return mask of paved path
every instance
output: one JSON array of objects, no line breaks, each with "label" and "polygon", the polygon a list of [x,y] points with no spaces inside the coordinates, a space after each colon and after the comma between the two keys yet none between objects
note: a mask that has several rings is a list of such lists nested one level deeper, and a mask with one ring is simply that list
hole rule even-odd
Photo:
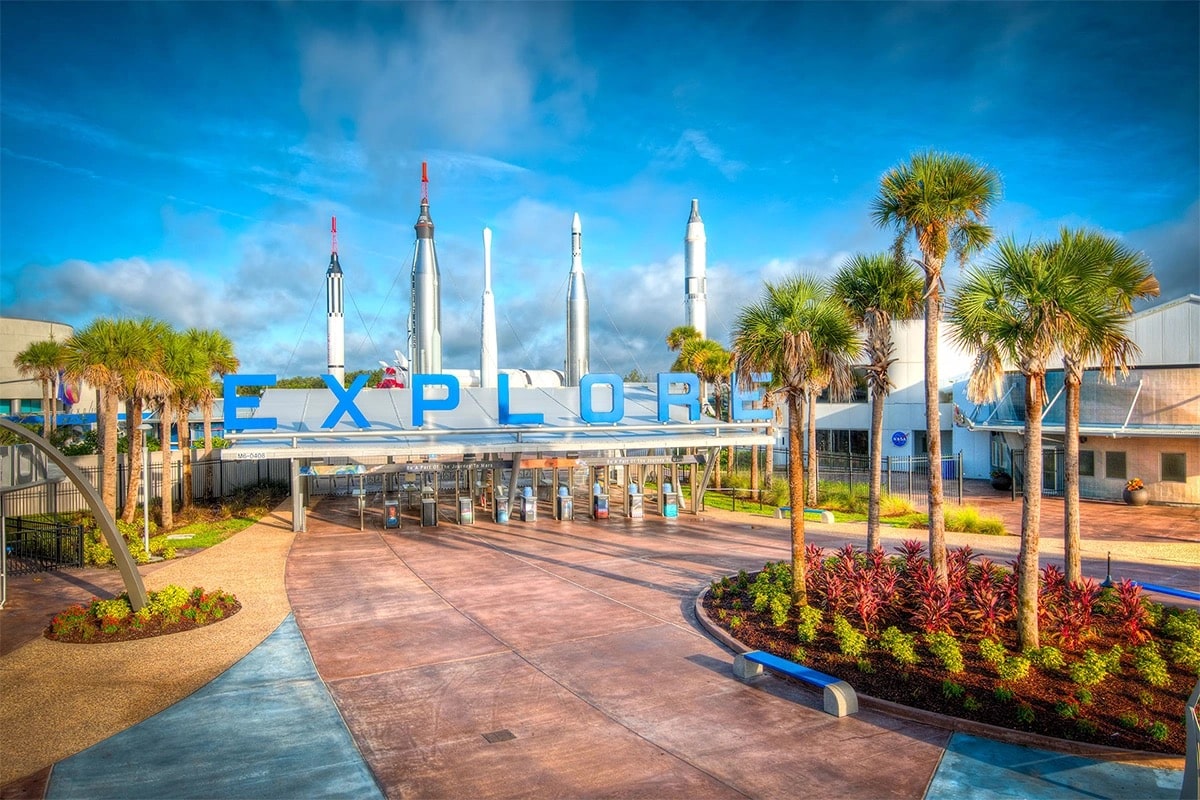
[{"label": "paved path", "polygon": [[[138,654],[108,651],[119,678],[97,692],[82,673],[57,670],[62,646],[38,639],[0,658],[0,786],[13,778],[10,754],[28,738],[28,717],[47,720],[33,741],[46,766],[58,762],[48,780],[8,784],[4,797],[276,797],[383,794],[389,797],[780,797],[800,794],[837,797],[944,797],[995,787],[995,777],[971,766],[993,762],[1028,797],[1114,796],[1178,797],[1181,772],[1076,761],[1052,775],[1042,767],[1060,757],[1027,750],[1018,758],[997,745],[867,711],[839,721],[822,713],[818,696],[769,677],[745,687],[731,677],[731,654],[699,630],[692,615],[692,599],[713,577],[787,557],[786,522],[715,513],[699,519],[519,524],[422,529],[358,531],[356,512],[329,500],[309,516],[309,531],[294,538],[278,526],[248,530],[209,552],[183,560],[205,586],[221,585],[253,600],[237,617],[208,629],[254,652],[219,678],[203,677],[200,691],[155,717],[134,696],[145,669]],[[1085,570],[1094,575],[1108,549],[1114,549],[1114,573],[1137,572],[1165,584],[1164,573],[1200,584],[1200,546],[1192,542],[1088,542]],[[88,744],[59,734],[55,722],[81,695],[103,695],[98,713],[125,721],[108,724]],[[170,643],[177,671],[212,647],[193,633],[153,641]],[[832,547],[862,534],[857,526],[809,526],[810,539]],[[12,675],[47,672],[40,706],[32,705]],[[1016,538],[968,537],[973,547],[1002,559]],[[276,627],[255,626],[249,645],[231,625],[249,610]],[[265,574],[263,580],[230,586],[224,577],[244,574],[230,560]],[[889,541],[923,536],[916,531],[889,535]],[[887,762],[885,771],[862,768]]]}]

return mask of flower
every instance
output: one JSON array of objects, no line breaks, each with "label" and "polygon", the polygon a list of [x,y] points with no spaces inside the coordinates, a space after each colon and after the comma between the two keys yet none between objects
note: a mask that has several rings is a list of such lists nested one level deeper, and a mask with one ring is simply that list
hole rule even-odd
[{"label": "flower", "polygon": [[1134,477],[1128,480],[1125,487],[1127,491],[1134,491],[1144,489],[1144,482],[1139,478]]}]

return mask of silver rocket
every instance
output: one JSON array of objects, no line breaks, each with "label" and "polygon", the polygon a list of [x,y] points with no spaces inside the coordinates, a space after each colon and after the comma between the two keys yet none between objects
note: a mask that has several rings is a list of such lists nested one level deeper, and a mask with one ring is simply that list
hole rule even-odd
[{"label": "silver rocket", "polygon": [[572,261],[566,298],[566,343],[565,386],[577,386],[589,370],[589,304],[582,264],[581,227],[579,215],[575,213],[572,225]]},{"label": "silver rocket", "polygon": [[415,225],[416,239],[412,265],[411,308],[409,323],[409,358],[411,374],[437,374],[441,372],[440,291],[440,276],[434,243],[434,225],[429,213],[427,163],[422,161],[422,195],[418,220]]},{"label": "silver rocket", "polygon": [[332,217],[332,240],[330,260],[326,275],[327,295],[327,373],[333,376],[340,384],[344,384],[344,300],[343,273],[339,263],[337,242],[336,217]]},{"label": "silver rocket", "polygon": [[697,330],[702,338],[706,338],[706,238],[704,225],[698,210],[698,199],[691,199],[691,210],[684,239],[685,317],[685,323]]},{"label": "silver rocket", "polygon": [[486,388],[493,388],[497,387],[498,365],[498,353],[494,298],[491,287],[491,230],[485,226],[483,230],[484,262],[484,283],[482,299],[481,326],[480,386]]}]

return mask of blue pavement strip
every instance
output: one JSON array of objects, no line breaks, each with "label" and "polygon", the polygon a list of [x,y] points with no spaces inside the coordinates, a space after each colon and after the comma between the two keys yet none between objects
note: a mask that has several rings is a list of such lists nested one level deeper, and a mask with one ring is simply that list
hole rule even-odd
[{"label": "blue pavement strip", "polygon": [[1053,800],[1083,798],[1094,800],[1109,798],[1115,800],[1165,798],[1178,800],[1182,786],[1183,771],[1102,761],[1046,751],[954,733],[926,794],[924,800],[959,800],[1003,798],[1020,798],[1024,800]]},{"label": "blue pavement strip", "polygon": [[129,799],[196,798],[286,799],[331,797],[383,798],[317,670],[293,617],[289,617],[258,647],[213,681],[164,711],[53,766],[45,798]]}]

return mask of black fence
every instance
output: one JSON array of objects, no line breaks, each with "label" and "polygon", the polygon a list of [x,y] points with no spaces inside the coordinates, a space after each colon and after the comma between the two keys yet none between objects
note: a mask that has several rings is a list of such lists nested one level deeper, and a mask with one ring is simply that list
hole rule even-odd
[{"label": "black fence", "polygon": [[5,535],[6,575],[22,575],[58,569],[63,566],[83,566],[83,526],[24,519],[17,517],[5,517]]},{"label": "black fence", "polygon": [[[193,500],[219,499],[235,494],[238,490],[268,482],[288,482],[290,478],[290,463],[288,459],[270,459],[259,461],[193,461],[191,495]],[[88,510],[83,496],[68,479],[56,484],[48,484],[10,492],[4,498],[5,514],[15,517],[27,517],[48,514],[70,513]],[[129,491],[129,473],[127,462],[122,458],[117,465],[117,507],[123,507]],[[183,495],[182,464],[176,459],[172,465],[172,500],[176,507],[182,505]],[[162,491],[161,463],[153,458],[149,471],[151,499],[161,497]],[[79,465],[80,470],[99,491],[102,469],[94,465]]]},{"label": "black fence", "polygon": [[[928,456],[885,456],[882,460],[881,486],[888,494],[906,498],[917,508],[924,509],[928,504],[929,460]],[[818,481],[848,483],[851,488],[869,483],[870,461],[868,456],[842,453],[828,453],[818,451],[816,460]],[[962,453],[941,457],[941,471],[943,482],[943,495],[946,500],[961,504],[963,496],[963,478]],[[786,475],[788,455],[786,449],[782,454],[782,470],[777,463],[775,475]]]}]

